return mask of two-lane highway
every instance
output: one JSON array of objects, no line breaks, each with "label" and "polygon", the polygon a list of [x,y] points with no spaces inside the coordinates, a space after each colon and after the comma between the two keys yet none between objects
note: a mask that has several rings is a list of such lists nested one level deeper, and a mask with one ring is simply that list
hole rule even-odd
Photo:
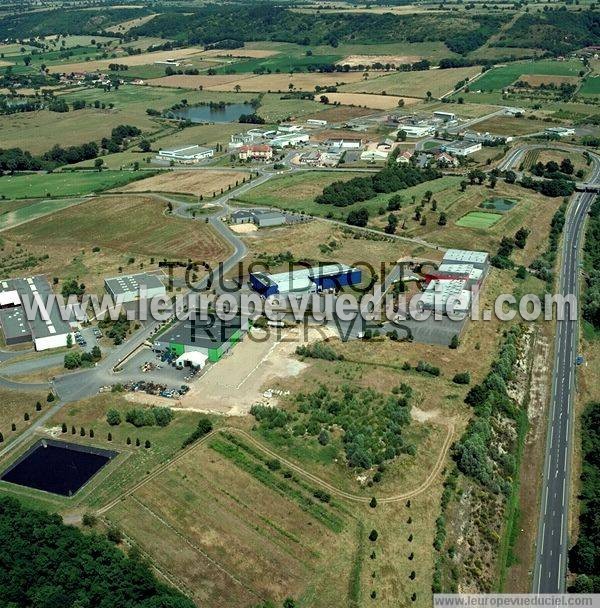
[{"label": "two-lane highway", "polygon": [[[574,414],[573,407],[576,385],[575,370],[578,342],[578,306],[574,305],[573,316],[567,303],[562,319],[558,319],[556,325],[554,364],[548,425],[535,563],[533,578],[533,593],[562,593],[565,589],[569,537],[568,533],[572,443]],[[575,194],[569,206],[563,233],[559,277],[558,294],[564,297],[573,296],[578,300],[580,279],[579,272],[580,257],[587,214],[597,194],[584,192]],[[598,183],[600,179],[600,158],[593,155],[593,172],[589,183]]]}]

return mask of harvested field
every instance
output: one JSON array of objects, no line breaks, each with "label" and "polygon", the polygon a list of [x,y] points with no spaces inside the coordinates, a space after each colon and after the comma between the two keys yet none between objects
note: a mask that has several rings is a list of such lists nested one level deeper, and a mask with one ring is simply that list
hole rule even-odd
[{"label": "harvested field", "polygon": [[267,92],[271,91],[288,92],[290,83],[294,85],[295,89],[313,91],[316,86],[341,86],[345,84],[359,82],[363,77],[361,72],[350,72],[345,74],[333,73],[298,73],[291,75],[287,74],[245,75],[186,75],[168,76],[150,80],[149,85],[189,88],[195,89],[201,86],[208,91],[234,91],[236,86],[240,86],[242,92]]},{"label": "harvested field", "polygon": [[236,74],[232,75],[215,75],[211,76],[205,75],[176,75],[166,76],[149,80],[148,84],[153,86],[166,87],[172,87],[196,89],[201,87],[205,90],[233,90],[233,87],[228,87],[229,84],[240,80],[240,76]]},{"label": "harvested field", "polygon": [[387,95],[366,94],[358,93],[328,93],[327,96],[330,102],[337,103],[344,105],[365,106],[374,109],[390,109],[397,108],[402,99],[405,106],[417,104],[418,100],[413,98],[409,98]]},{"label": "harvested field", "polygon": [[367,80],[361,80],[343,87],[342,91],[380,94],[384,91],[389,95],[400,95],[425,98],[427,90],[431,92],[434,97],[439,97],[453,90],[454,86],[457,82],[480,72],[480,66],[440,70],[433,70],[410,72],[397,72],[382,76],[370,74]]},{"label": "harvested field", "polygon": [[579,78],[575,76],[542,75],[534,74],[525,74],[520,77],[519,80],[528,84],[533,87],[538,87],[542,85],[555,84],[553,85],[559,86],[562,84],[576,84],[579,82]]},{"label": "harvested field", "polygon": [[242,49],[233,49],[229,50],[225,49],[212,49],[201,52],[201,57],[211,57],[254,58],[258,59],[265,58],[278,54],[278,51],[273,50],[240,48]]},{"label": "harvested field", "polygon": [[237,182],[241,183],[244,178],[248,178],[249,174],[243,171],[198,170],[180,171],[165,172],[147,179],[141,180],[119,190],[125,192],[171,192],[207,196],[211,196],[215,192],[220,193],[221,189],[226,190],[229,186],[234,187]]},{"label": "harvested field", "polygon": [[111,59],[93,60],[87,62],[83,62],[67,64],[59,64],[49,67],[50,72],[69,73],[67,72],[89,71],[106,69],[110,63],[117,63],[130,66],[135,66],[152,64],[156,61],[164,61],[168,59],[184,59],[199,54],[202,50],[193,46],[169,51],[159,51],[137,55],[125,56]]},{"label": "harvested field", "polygon": [[174,260],[201,259],[212,264],[224,259],[229,254],[229,247],[205,222],[194,222],[164,215],[166,204],[153,196],[99,196],[80,204],[34,220],[3,232],[5,256],[20,250],[39,258],[38,263],[27,271],[32,274],[43,273],[60,277],[79,277],[85,284],[89,293],[95,288],[103,290],[103,277],[119,273],[119,267],[128,272],[153,269],[163,257]]},{"label": "harvested field", "polygon": [[488,131],[495,134],[517,136],[544,131],[544,129],[548,127],[548,123],[543,122],[542,120],[534,120],[522,118],[514,118],[502,116],[497,116],[481,122],[477,124],[477,129],[482,132]]},{"label": "harvested field", "polygon": [[416,62],[420,60],[421,56],[399,55],[351,55],[346,57],[338,62],[339,65],[349,65],[353,67],[356,67],[360,65],[366,65],[370,66],[376,63],[380,63],[384,65],[388,64],[397,65],[408,64]]}]

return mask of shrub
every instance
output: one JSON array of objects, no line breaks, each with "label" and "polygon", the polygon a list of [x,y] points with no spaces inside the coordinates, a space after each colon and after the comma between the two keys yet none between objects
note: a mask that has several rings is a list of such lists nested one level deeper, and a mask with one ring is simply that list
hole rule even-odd
[{"label": "shrub", "polygon": [[109,409],[107,412],[106,417],[107,423],[112,426],[120,425],[121,421],[121,416],[119,411],[115,409]]},{"label": "shrub", "polygon": [[378,536],[378,532],[374,529],[373,528],[369,534],[369,537],[368,537],[371,542],[375,542],[377,540]]},{"label": "shrub", "polygon": [[456,384],[469,384],[471,379],[470,377],[470,373],[468,372],[461,372],[463,373],[459,373],[455,374],[452,381]]}]

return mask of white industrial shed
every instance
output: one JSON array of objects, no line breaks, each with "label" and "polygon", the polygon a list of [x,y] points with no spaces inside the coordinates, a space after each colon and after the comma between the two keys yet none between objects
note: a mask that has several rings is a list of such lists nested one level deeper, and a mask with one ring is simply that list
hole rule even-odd
[{"label": "white industrial shed", "polygon": [[141,299],[148,299],[166,294],[166,290],[165,286],[158,275],[147,273],[139,273],[130,275],[120,275],[115,277],[107,278],[104,281],[106,291],[112,297],[115,302],[124,303],[132,302]]}]

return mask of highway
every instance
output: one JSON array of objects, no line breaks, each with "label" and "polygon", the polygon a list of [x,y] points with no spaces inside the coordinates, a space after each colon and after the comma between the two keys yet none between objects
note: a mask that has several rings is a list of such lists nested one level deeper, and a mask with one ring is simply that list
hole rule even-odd
[{"label": "highway", "polygon": [[[574,413],[573,408],[576,385],[575,361],[578,345],[578,319],[571,320],[567,313],[564,320],[557,321],[556,328],[553,371],[546,446],[533,582],[532,588],[534,593],[563,593],[565,586],[569,540],[569,504]],[[597,194],[591,193],[575,193],[568,209],[563,235],[560,263],[558,294],[565,296],[573,295],[578,299],[580,278],[579,265],[587,213]],[[593,166],[589,183],[600,184],[600,157],[593,155]],[[520,158],[516,154],[515,163]]]}]

